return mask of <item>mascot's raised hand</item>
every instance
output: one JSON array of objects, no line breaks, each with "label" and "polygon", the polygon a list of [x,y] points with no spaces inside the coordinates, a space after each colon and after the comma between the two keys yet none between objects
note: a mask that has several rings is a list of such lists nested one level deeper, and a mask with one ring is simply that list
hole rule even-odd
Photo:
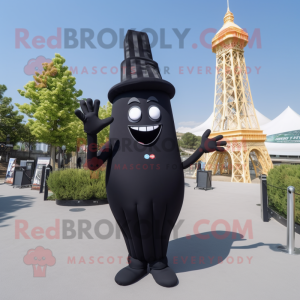
[{"label": "mascot's raised hand", "polygon": [[202,139],[200,147],[186,160],[182,163],[183,167],[184,170],[193,164],[201,157],[203,153],[207,153],[217,151],[218,151],[222,152],[226,150],[221,146],[226,146],[228,142],[224,141],[219,141],[224,138],[222,137],[224,136],[220,135],[211,139],[208,138],[211,132],[211,130],[207,129],[202,136]]},{"label": "mascot's raised hand", "polygon": [[203,133],[202,137],[201,146],[200,144],[199,151],[202,152],[207,153],[215,151],[219,151],[222,152],[226,150],[221,146],[226,146],[228,142],[219,140],[223,139],[223,135],[220,135],[214,138],[210,139],[208,138],[211,132],[212,131],[208,129]]},{"label": "mascot's raised hand", "polygon": [[100,101],[95,99],[94,104],[92,99],[88,98],[86,101],[82,100],[81,99],[80,104],[82,111],[78,110],[75,111],[75,115],[84,123],[84,131],[89,135],[95,135],[98,133],[107,126],[111,124],[114,120],[113,117],[109,117],[103,120],[99,119],[98,114],[100,105]]},{"label": "mascot's raised hand", "polygon": [[98,157],[97,152],[97,133],[98,133],[113,122],[114,118],[113,117],[109,117],[105,119],[101,120],[98,116],[100,104],[100,100],[94,100],[94,104],[92,99],[89,98],[85,101],[81,99],[80,104],[82,111],[78,110],[79,109],[75,110],[75,115],[83,122],[84,126],[84,130],[87,134],[88,153],[87,154],[87,165],[90,170],[97,170],[107,159],[109,155],[109,144],[108,142],[102,147],[102,151]]}]

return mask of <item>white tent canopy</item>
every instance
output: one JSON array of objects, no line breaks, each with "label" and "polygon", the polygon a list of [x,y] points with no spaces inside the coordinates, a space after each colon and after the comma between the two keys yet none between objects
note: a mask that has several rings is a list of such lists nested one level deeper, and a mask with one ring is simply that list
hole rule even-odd
[{"label": "white tent canopy", "polygon": [[[177,131],[183,133],[190,132],[197,136],[202,136],[202,135],[207,129],[211,129],[213,120],[213,112],[208,119],[205,122],[198,126],[194,128],[178,128]],[[256,113],[260,126],[267,124],[269,121],[270,123],[270,119],[269,119],[256,110]]]},{"label": "white tent canopy", "polygon": [[271,122],[271,120],[265,116],[255,109],[256,110],[256,114],[260,127],[260,128],[270,122]]},{"label": "white tent canopy", "polygon": [[[266,124],[260,127],[267,136],[293,131],[300,130],[300,115],[298,114],[289,107],[287,107],[280,115],[273,120]],[[294,156],[300,156],[300,143],[284,143],[264,142],[267,148],[270,155]]]},{"label": "white tent canopy", "polygon": [[266,146],[269,153],[269,155],[291,156],[300,156],[300,144],[298,143],[292,144],[282,143],[280,144],[265,142],[265,146]]},{"label": "white tent canopy", "polygon": [[268,123],[260,126],[262,131],[263,130],[265,134],[270,135],[286,132],[297,130],[300,130],[300,115],[299,115],[288,106],[281,114],[274,119]]},{"label": "white tent canopy", "polygon": [[[213,112],[208,119],[203,123],[196,127],[190,130],[190,132],[198,136],[202,136],[202,135],[206,129],[211,129],[213,118]],[[200,135],[199,133],[200,131]]]}]

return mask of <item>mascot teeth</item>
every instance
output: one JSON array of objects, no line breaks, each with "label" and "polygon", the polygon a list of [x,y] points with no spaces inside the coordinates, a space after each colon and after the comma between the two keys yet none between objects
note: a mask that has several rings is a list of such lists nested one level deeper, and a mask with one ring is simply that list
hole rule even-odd
[{"label": "mascot teeth", "polygon": [[131,135],[135,141],[142,145],[147,145],[151,144],[155,141],[156,141],[160,134],[162,129],[162,125],[158,125],[154,126],[128,126],[129,130],[129,131]]},{"label": "mascot teeth", "polygon": [[145,126],[147,127],[143,126],[139,126],[141,127],[130,127],[130,129],[138,131],[142,131],[146,132],[145,131],[149,132],[154,130],[158,128],[160,126]]}]

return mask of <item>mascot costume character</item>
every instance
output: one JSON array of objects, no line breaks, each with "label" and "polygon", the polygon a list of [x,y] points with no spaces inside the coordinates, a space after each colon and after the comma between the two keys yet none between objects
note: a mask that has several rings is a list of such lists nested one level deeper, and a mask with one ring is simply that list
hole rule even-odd
[{"label": "mascot costume character", "polygon": [[[224,151],[225,141],[221,141],[222,135],[209,140],[210,129],[203,134],[201,145],[196,152],[182,163],[180,157],[170,100],[175,96],[175,87],[170,83],[162,79],[157,62],[153,61],[148,35],[143,32],[128,30],[124,42],[124,52],[125,58],[121,65],[121,82],[112,87],[108,93],[108,99],[113,104],[111,117],[103,120],[98,118],[98,112],[101,101],[89,99],[80,101],[82,111],[76,109],[75,114],[84,124],[84,130],[87,134],[88,148],[87,156],[89,169],[96,170],[106,161],[106,186],[109,205],[124,237],[128,251],[128,261],[129,265],[118,272],[115,278],[117,284],[125,286],[135,283],[146,275],[148,267],[156,283],[165,287],[172,287],[178,284],[177,276],[168,265],[167,256],[169,237],[181,210],[184,196],[184,177],[183,170],[196,162],[203,153],[215,151]],[[97,152],[97,134],[111,123],[109,141]]]}]

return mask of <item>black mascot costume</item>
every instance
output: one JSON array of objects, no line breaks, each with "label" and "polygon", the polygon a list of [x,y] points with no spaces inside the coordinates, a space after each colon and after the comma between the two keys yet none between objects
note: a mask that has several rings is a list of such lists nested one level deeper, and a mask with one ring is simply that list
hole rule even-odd
[{"label": "black mascot costume", "polygon": [[[106,186],[109,205],[124,237],[129,254],[128,259],[129,265],[118,272],[114,280],[119,284],[125,286],[135,283],[146,275],[148,264],[151,273],[157,283],[165,287],[172,287],[178,284],[177,276],[172,269],[168,266],[167,255],[169,237],[181,210],[184,196],[184,177],[183,170],[196,162],[204,152],[219,151],[224,151],[225,141],[219,141],[224,137],[220,136],[209,140],[210,129],[203,134],[201,146],[190,158],[182,163],[180,156],[170,101],[176,92],[172,84],[162,79],[157,62],[153,60],[149,41],[147,33],[128,30],[124,42],[124,51],[125,59],[121,64],[121,82],[110,89],[108,97],[113,106],[112,111],[112,117],[102,120],[98,119],[98,112],[101,101],[88,99],[80,101],[82,111],[76,110],[75,115],[83,121],[88,141],[88,166],[92,171],[97,169],[107,160],[106,177]],[[97,133],[111,123],[109,140],[97,154]]]}]

